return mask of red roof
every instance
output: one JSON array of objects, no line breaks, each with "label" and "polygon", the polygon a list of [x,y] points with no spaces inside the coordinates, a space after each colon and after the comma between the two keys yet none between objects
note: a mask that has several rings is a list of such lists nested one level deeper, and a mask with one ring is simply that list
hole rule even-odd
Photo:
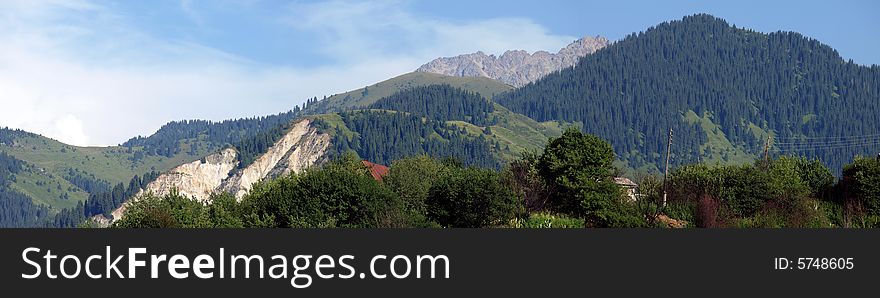
[{"label": "red roof", "polygon": [[365,166],[369,169],[372,176],[375,180],[380,181],[381,181],[384,176],[388,174],[389,168],[386,166],[382,165],[363,160],[362,162],[364,166]]}]

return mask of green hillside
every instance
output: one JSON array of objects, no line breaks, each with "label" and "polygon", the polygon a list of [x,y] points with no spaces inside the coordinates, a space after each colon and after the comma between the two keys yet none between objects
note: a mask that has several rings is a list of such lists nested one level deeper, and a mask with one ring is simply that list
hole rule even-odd
[{"label": "green hillside", "polygon": [[672,165],[701,162],[742,163],[761,155],[769,133],[773,138],[773,155],[801,155],[822,160],[837,173],[856,156],[873,156],[880,152],[880,102],[880,66],[865,66],[844,60],[832,47],[794,32],[763,33],[737,27],[710,15],[700,14],[660,24],[643,32],[635,33],[580,60],[576,66],[549,75],[533,84],[496,96],[494,100],[513,111],[540,121],[556,120],[583,124],[584,131],[600,136],[611,143],[622,162],[633,168],[658,169],[663,167],[669,129],[674,129]]},{"label": "green hillside", "polygon": [[[12,176],[0,200],[9,200],[12,196],[29,198],[35,206],[45,207],[48,213],[36,222],[66,226],[80,214],[101,214],[113,209],[153,178],[155,173],[166,171],[178,165],[196,160],[225,146],[236,145],[245,161],[251,160],[283,134],[286,126],[298,112],[291,111],[270,116],[231,120],[218,122],[193,120],[171,122],[149,137],[135,137],[119,146],[101,147],[80,147],[68,145],[36,134],[18,130],[0,129],[0,151],[22,162],[22,166]],[[58,217],[60,211],[68,212]],[[16,224],[25,222],[17,219]],[[36,221],[28,220],[31,224]]]},{"label": "green hillside", "polygon": [[[80,147],[68,145],[39,135],[25,132],[2,129],[0,133],[4,135],[7,142],[0,143],[0,152],[4,152],[24,162],[24,167],[16,176],[16,180],[10,184],[11,188],[32,198],[35,203],[47,206],[52,213],[61,209],[74,207],[78,203],[86,200],[90,193],[81,186],[75,185],[69,171],[73,170],[90,180],[101,181],[107,185],[126,184],[136,175],[140,175],[152,171],[164,171],[180,164],[194,160],[207,152],[196,152],[191,156],[187,149],[171,157],[153,155],[149,156],[143,155],[142,148],[108,147]],[[181,146],[187,147],[189,142],[181,140]]]},{"label": "green hillside", "polygon": [[[492,97],[514,89],[506,84],[488,78],[476,77],[455,77],[429,73],[415,72],[406,74],[360,89],[332,96],[309,104],[302,112],[312,116],[345,132],[349,140],[358,133],[347,127],[336,112],[348,109],[362,110],[367,109],[393,111],[402,111],[419,115],[427,121],[433,120],[442,122],[450,128],[456,128],[475,139],[483,138],[493,146],[492,151],[497,160],[502,163],[518,158],[523,151],[540,150],[549,137],[560,136],[566,122],[554,121],[538,122],[524,115],[515,113],[500,105],[491,102]],[[469,95],[464,93],[473,93],[489,102],[491,108],[477,118],[472,115],[461,115],[460,119],[450,119],[449,102]],[[437,109],[417,111],[410,109],[426,105],[424,101],[442,103]],[[329,130],[335,134],[338,130]],[[431,93],[426,95],[417,93]]]},{"label": "green hillside", "polygon": [[560,136],[565,124],[553,121],[539,123],[528,117],[512,112],[504,107],[495,103],[478,93],[459,88],[446,84],[440,84],[403,89],[368,106],[367,108],[402,111],[423,117],[428,121],[438,121],[443,123],[449,128],[454,128],[474,139],[484,141],[491,145],[493,154],[501,164],[519,158],[523,152],[541,150],[548,138]]},{"label": "green hillside", "polygon": [[[703,161],[712,164],[741,164],[750,163],[759,157],[753,152],[748,152],[752,149],[743,147],[732,143],[727,137],[721,127],[713,121],[714,116],[708,111],[701,116],[697,115],[694,111],[689,110],[683,115],[688,124],[698,124],[706,136],[706,141],[699,148]],[[763,138],[759,134],[755,138]]]},{"label": "green hillside", "polygon": [[506,108],[496,103],[495,108],[490,117],[495,119],[495,124],[488,126],[488,131],[485,126],[478,126],[465,121],[447,121],[447,124],[454,125],[465,129],[472,135],[476,137],[482,135],[490,141],[500,143],[499,150],[495,151],[502,161],[510,161],[519,158],[524,151],[540,151],[550,137],[559,137],[567,124],[556,121],[538,122],[526,116],[512,112]]},{"label": "green hillside", "polygon": [[444,84],[457,88],[481,94],[488,98],[514,88],[511,86],[492,79],[480,77],[455,77],[423,72],[413,72],[393,78],[359,89],[334,95],[309,105],[304,111],[310,114],[322,114],[339,111],[349,108],[360,108],[371,104],[382,98],[390,96],[399,91],[411,88],[424,86]]}]

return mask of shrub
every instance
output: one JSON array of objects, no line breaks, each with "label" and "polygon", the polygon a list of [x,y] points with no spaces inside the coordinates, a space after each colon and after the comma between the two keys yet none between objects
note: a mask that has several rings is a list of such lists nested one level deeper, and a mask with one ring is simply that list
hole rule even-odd
[{"label": "shrub", "polygon": [[844,167],[843,174],[843,179],[841,183],[844,198],[850,200],[854,200],[853,204],[857,204],[862,205],[864,212],[868,215],[880,216],[880,160],[867,158],[856,158],[853,163]]},{"label": "shrub", "polygon": [[158,197],[151,194],[144,195],[132,201],[126,209],[124,217],[113,224],[114,227],[125,228],[209,228],[214,226],[206,207],[200,202],[184,196],[180,195],[176,190],[172,190],[170,194],[163,197]]},{"label": "shrub", "polygon": [[383,179],[384,184],[398,195],[408,209],[417,214],[425,215],[427,211],[425,200],[427,199],[430,189],[439,179],[446,176],[447,171],[447,166],[436,159],[423,155],[419,156],[406,158],[394,162],[390,168],[388,174]]},{"label": "shrub", "polygon": [[505,170],[503,175],[508,184],[512,185],[516,192],[522,195],[525,207],[527,211],[532,212],[545,210],[549,207],[548,203],[553,196],[553,190],[538,172],[538,162],[540,155],[536,152],[524,152],[521,158],[512,162]]},{"label": "shrub", "polygon": [[474,228],[478,227],[499,226],[520,215],[523,211],[522,202],[508,185],[504,184],[498,172],[489,169],[469,168],[453,169],[430,189],[426,203],[429,218],[442,226],[449,227],[457,227]]},{"label": "shrub", "polygon": [[249,225],[265,224],[270,220],[278,227],[391,227],[408,226],[410,218],[403,211],[403,204],[395,194],[368,175],[366,169],[349,161],[342,160],[331,163],[320,169],[310,169],[299,175],[291,175],[255,185],[250,193],[242,201],[244,214],[249,214]]},{"label": "shrub", "polygon": [[828,192],[831,179],[830,171],[819,163],[802,158],[782,157],[766,165],[759,162],[753,165],[727,166],[707,166],[703,164],[685,166],[675,171],[669,179],[670,200],[679,203],[696,203],[695,218],[697,225],[701,227],[719,227],[729,225],[757,227],[799,227],[828,226],[829,222],[828,217],[818,210],[816,198]]}]

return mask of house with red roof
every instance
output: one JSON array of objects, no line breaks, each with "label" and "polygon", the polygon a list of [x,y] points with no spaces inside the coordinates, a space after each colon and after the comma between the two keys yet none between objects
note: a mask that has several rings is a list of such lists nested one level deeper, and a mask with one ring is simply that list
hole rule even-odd
[{"label": "house with red roof", "polygon": [[389,169],[388,167],[383,165],[370,162],[366,160],[363,160],[362,162],[364,166],[368,168],[373,178],[378,181],[381,181],[384,176],[388,173]]}]

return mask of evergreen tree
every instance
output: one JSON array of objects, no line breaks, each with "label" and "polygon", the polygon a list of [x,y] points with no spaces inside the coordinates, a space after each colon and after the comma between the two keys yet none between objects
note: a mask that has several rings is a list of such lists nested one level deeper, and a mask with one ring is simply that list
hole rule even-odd
[{"label": "evergreen tree", "polygon": [[[709,144],[707,133],[724,136],[740,151],[756,155],[762,151],[767,131],[774,133],[777,145],[773,149],[788,154],[820,159],[837,172],[856,155],[876,154],[880,146],[877,138],[841,138],[845,136],[877,135],[880,131],[880,66],[865,67],[842,59],[834,49],[793,32],[762,33],[730,26],[727,22],[708,15],[701,14],[655,26],[642,33],[633,34],[595,53],[582,58],[575,67],[553,73],[535,83],[495,97],[500,104],[540,121],[559,120],[582,124],[585,131],[609,141],[621,158],[635,169],[648,164],[662,170],[668,129],[676,131],[673,165],[696,163],[707,157],[719,157],[720,153],[705,152],[703,148]],[[710,119],[721,130],[705,129],[685,119],[690,113]]]},{"label": "evergreen tree", "polygon": [[470,92],[447,85],[430,85],[403,90],[392,95],[381,99],[372,104],[367,108],[401,111],[416,114],[440,121],[461,120],[480,126],[487,126],[495,124],[494,118],[490,117],[494,109],[494,104],[477,93]]}]

